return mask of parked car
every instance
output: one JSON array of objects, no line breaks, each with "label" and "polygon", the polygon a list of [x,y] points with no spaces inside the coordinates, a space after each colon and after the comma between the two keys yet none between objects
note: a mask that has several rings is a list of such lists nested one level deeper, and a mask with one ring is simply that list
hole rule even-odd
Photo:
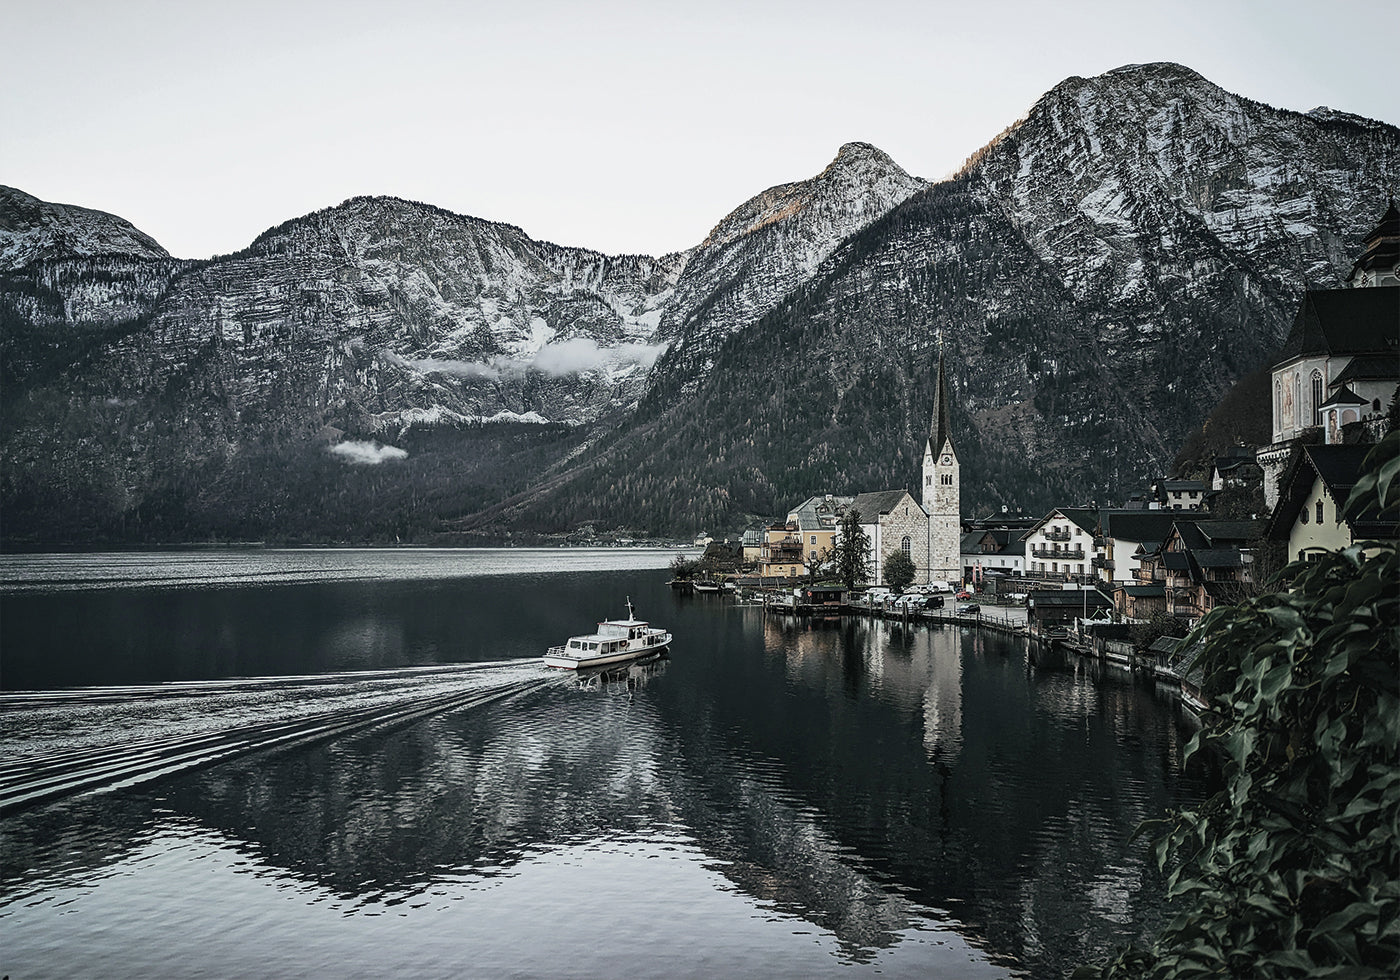
[{"label": "parked car", "polygon": [[975,603],[962,603],[957,608],[957,612],[961,614],[976,614],[980,613],[980,605]]},{"label": "parked car", "polygon": [[945,605],[945,600],[943,596],[929,596],[925,608],[930,609],[942,609]]},{"label": "parked car", "polygon": [[961,590],[956,594],[956,598],[960,600],[972,599],[974,594],[966,590]]},{"label": "parked car", "polygon": [[923,608],[927,600],[925,596],[917,593],[907,593],[900,596],[891,603],[893,607],[899,610],[917,611],[919,609]]}]

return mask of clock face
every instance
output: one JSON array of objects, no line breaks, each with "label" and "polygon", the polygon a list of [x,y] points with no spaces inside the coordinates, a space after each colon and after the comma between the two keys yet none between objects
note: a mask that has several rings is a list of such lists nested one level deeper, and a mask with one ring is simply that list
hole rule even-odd
[{"label": "clock face", "polygon": [[941,458],[940,462],[944,465],[951,465],[952,461],[952,456],[949,454],[944,454]]}]

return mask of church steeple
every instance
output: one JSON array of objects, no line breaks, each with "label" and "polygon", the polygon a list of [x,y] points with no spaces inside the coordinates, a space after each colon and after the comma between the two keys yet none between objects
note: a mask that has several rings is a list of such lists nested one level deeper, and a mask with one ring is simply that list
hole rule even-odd
[{"label": "church steeple", "polygon": [[941,452],[944,446],[950,440],[950,414],[948,408],[946,379],[941,348],[938,363],[934,411],[929,432],[929,451],[935,455]]},{"label": "church steeple", "polygon": [[948,405],[948,389],[941,340],[933,412],[923,456],[922,506],[929,519],[928,555],[929,559],[928,581],[961,581],[960,466],[951,438],[951,417]]}]

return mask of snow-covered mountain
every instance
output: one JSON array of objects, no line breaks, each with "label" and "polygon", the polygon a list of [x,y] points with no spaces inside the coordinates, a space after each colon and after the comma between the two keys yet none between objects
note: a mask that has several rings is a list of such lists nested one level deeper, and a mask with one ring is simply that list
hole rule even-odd
[{"label": "snow-covered mountain", "polygon": [[15,188],[0,185],[0,271],[20,268],[42,259],[105,256],[141,259],[164,259],[170,256],[156,241],[138,230],[126,220],[103,212],[75,206],[44,202]]},{"label": "snow-covered mountain", "polygon": [[[334,526],[413,536],[457,526],[560,528],[583,523],[678,531],[777,512],[805,494],[903,485],[916,477],[916,451],[931,405],[931,360],[940,337],[948,359],[967,510],[1107,498],[1157,473],[1224,390],[1278,347],[1305,286],[1338,284],[1400,175],[1400,130],[1331,110],[1284,112],[1228,93],[1180,65],[1144,65],[1061,82],[947,182],[919,181],[869,144],[847,143],[820,175],[767,190],[730,212],[696,248],[667,257],[613,256],[535,241],[519,229],[392,198],[359,198],[282,224],[234,255],[198,262],[176,260],[121,218],[5,192],[0,199],[0,507],[35,526],[67,523],[88,537],[188,534],[288,535],[331,512]],[[561,426],[480,425],[481,420],[566,422]],[[351,447],[328,464],[324,446],[338,441]]]},{"label": "snow-covered mountain", "polygon": [[660,336],[673,344],[662,370],[691,391],[707,374],[716,348],[726,337],[756,322],[806,281],[845,238],[929,185],[908,174],[881,150],[864,142],[843,144],[834,160],[815,177],[770,188],[728,213],[692,253],[661,323]]}]

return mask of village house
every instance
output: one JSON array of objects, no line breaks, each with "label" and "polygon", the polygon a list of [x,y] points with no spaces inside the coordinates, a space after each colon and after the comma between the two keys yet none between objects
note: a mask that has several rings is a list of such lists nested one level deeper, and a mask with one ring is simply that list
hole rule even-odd
[{"label": "village house", "polygon": [[1400,244],[1400,213],[1392,200],[1380,224],[1365,238],[1363,251],[1346,280],[1347,288],[1306,291],[1289,335],[1272,367],[1271,444],[1258,450],[1257,459],[1264,473],[1264,502],[1272,510],[1279,501],[1279,481],[1294,449],[1299,443],[1324,441],[1334,444],[1346,441],[1343,429],[1352,424],[1378,425],[1400,380],[1400,282],[1396,273]]},{"label": "village house", "polygon": [[1382,521],[1375,511],[1358,515],[1346,515],[1344,507],[1366,456],[1375,446],[1366,444],[1348,445],[1312,445],[1303,447],[1280,483],[1278,503],[1270,515],[1266,533],[1269,538],[1286,544],[1288,560],[1308,560],[1310,556],[1347,547],[1359,541],[1383,539],[1394,540],[1400,533],[1395,521]]},{"label": "village house", "polygon": [[961,546],[962,580],[980,585],[998,578],[1023,579],[1026,569],[1026,543],[1023,537],[1036,522],[1029,520],[1007,520],[999,522],[992,519],[973,522],[963,535]]},{"label": "village house", "polygon": [[1175,522],[1207,519],[1206,513],[1188,511],[1115,509],[1100,512],[1097,529],[1102,541],[1102,556],[1095,560],[1102,579],[1111,584],[1137,583],[1138,554],[1143,553],[1154,554],[1168,537]]},{"label": "village house", "polygon": [[1210,487],[1212,491],[1218,492],[1229,488],[1250,486],[1260,476],[1260,472],[1254,450],[1246,446],[1231,446],[1214,459],[1210,476]]},{"label": "village house", "polygon": [[1162,479],[1153,485],[1153,494],[1160,510],[1176,511],[1200,509],[1203,505],[1206,491],[1204,482],[1197,480],[1175,479]]},{"label": "village house", "polygon": [[1254,584],[1250,544],[1260,539],[1265,522],[1202,519],[1174,521],[1161,543],[1145,542],[1137,552],[1134,582],[1118,582],[1113,591],[1114,604],[1121,618],[1145,621],[1158,612],[1192,621],[1197,620],[1217,605],[1238,602]]},{"label": "village house", "polygon": [[1094,560],[1104,558],[1101,549],[1096,543],[1098,532],[1098,512],[1090,508],[1057,508],[1039,521],[1025,536],[1026,577],[1062,581],[1085,581],[1096,576]]}]

